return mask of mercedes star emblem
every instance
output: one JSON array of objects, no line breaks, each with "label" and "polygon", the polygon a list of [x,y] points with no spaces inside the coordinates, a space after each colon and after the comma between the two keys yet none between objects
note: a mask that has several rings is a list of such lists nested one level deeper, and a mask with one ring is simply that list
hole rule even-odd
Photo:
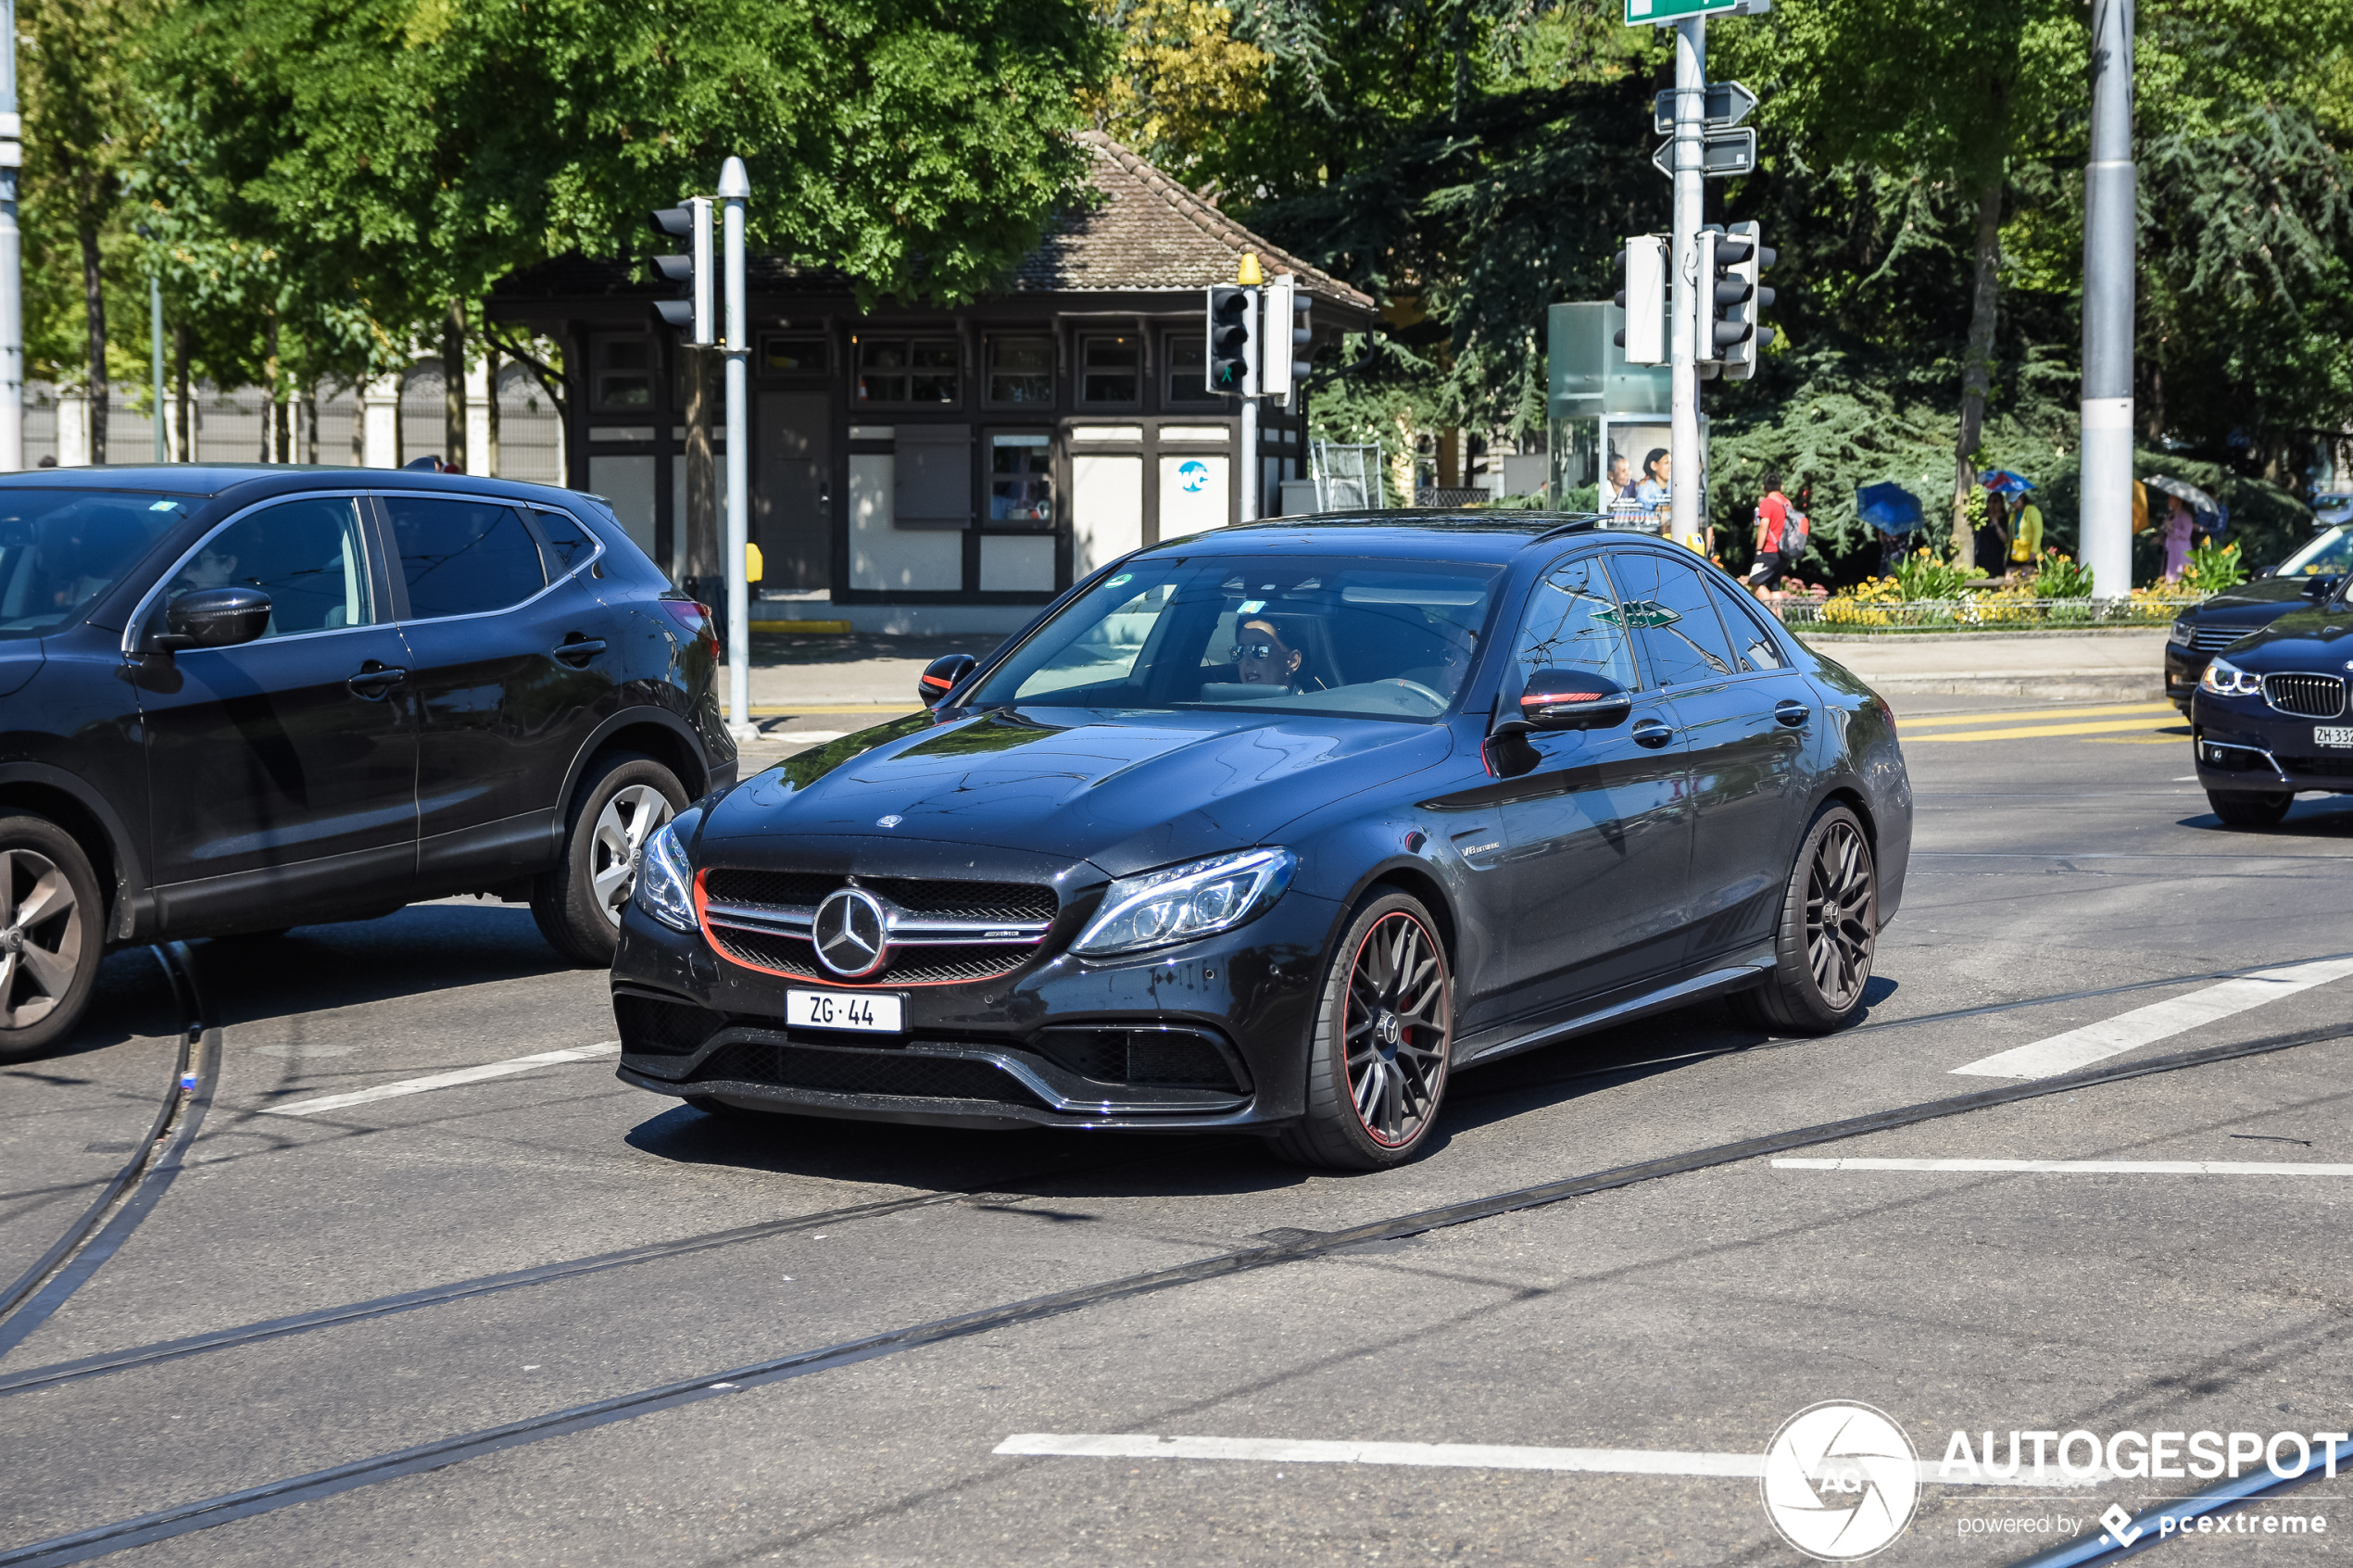
[{"label": "mercedes star emblem", "polygon": [[844,887],[830,894],[817,906],[812,933],[817,956],[831,972],[849,977],[863,976],[881,967],[885,958],[885,921],[882,907],[873,895],[856,887]]}]

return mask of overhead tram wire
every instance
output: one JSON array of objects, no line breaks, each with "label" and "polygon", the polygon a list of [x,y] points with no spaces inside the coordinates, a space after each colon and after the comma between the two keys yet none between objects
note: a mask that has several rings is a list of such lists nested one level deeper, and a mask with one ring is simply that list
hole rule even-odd
[{"label": "overhead tram wire", "polygon": [[184,945],[174,942],[151,947],[172,988],[182,1022],[174,1069],[146,1136],[98,1196],[36,1262],[0,1294],[0,1358],[5,1356],[43,1323],[120,1247],[173,1183],[201,1126],[217,1085],[221,1048],[221,1030],[208,1023],[192,958]]},{"label": "overhead tram wire", "polygon": [[2148,1076],[2266,1055],[2307,1045],[2353,1038],[2353,1030],[2319,1029],[2091,1069],[1729,1143],[1333,1231],[1223,1252],[1185,1263],[942,1318],[582,1404],[185,1503],[1,1551],[0,1568],[57,1568],[514,1448],[853,1364],[1189,1285],[1322,1257],[1365,1243],[1398,1239],[1777,1153]]}]

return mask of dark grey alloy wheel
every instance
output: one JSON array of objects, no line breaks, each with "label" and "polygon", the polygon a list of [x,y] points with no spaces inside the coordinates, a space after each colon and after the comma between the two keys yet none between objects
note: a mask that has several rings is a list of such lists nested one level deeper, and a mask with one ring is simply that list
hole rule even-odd
[{"label": "dark grey alloy wheel", "polygon": [[2227,825],[2266,827],[2278,825],[2293,805],[2294,797],[2286,792],[2268,793],[2208,790],[2207,794],[2211,809]]},{"label": "dark grey alloy wheel", "polygon": [[103,948],[103,901],[88,859],[71,836],[46,819],[25,815],[0,816],[0,1059],[18,1057],[44,1047],[74,1027],[89,1002]]},{"label": "dark grey alloy wheel", "polygon": [[1327,1168],[1369,1170],[1399,1163],[1417,1154],[1440,1111],[1448,1073],[1453,1015],[1453,982],[1447,958],[1429,914],[1418,901],[1403,893],[1388,893],[1368,902],[1352,921],[1335,952],[1310,1048],[1304,1117],[1275,1138],[1277,1152],[1295,1162]]},{"label": "dark grey alloy wheel", "polygon": [[609,967],[617,945],[621,915],[631,895],[645,842],[687,803],[685,789],[667,767],[639,754],[620,753],[605,759],[582,785],[570,811],[562,853],[556,866],[535,881],[530,906],[543,935],[567,960],[582,967]]},{"label": "dark grey alloy wheel", "polygon": [[1854,1022],[1861,1015],[1865,990],[1871,976],[1878,922],[1875,859],[1859,820],[1848,807],[1832,803],[1818,812],[1800,845],[1775,931],[1775,963],[1764,985],[1733,997],[1734,1009],[1752,1023],[1780,1032],[1827,1034]]}]

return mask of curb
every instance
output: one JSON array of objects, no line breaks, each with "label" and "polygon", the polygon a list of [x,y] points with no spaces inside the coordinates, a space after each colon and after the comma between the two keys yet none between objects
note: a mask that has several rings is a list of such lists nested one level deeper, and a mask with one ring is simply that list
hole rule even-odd
[{"label": "curb", "polygon": [[2161,676],[2130,671],[2070,675],[2016,675],[1975,676],[1955,673],[1930,675],[1876,675],[1858,670],[1851,671],[1881,695],[1963,695],[1994,697],[2031,697],[2042,700],[2164,701],[2168,699]]}]

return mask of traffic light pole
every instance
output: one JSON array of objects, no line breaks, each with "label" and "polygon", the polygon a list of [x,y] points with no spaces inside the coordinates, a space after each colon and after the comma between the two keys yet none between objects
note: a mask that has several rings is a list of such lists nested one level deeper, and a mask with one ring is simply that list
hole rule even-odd
[{"label": "traffic light pole", "polygon": [[1239,518],[1241,522],[1252,522],[1260,518],[1263,466],[1260,457],[1260,408],[1262,353],[1259,338],[1265,327],[1259,314],[1263,291],[1256,286],[1247,289],[1248,319],[1255,325],[1244,346],[1247,373],[1240,402],[1239,496]]},{"label": "traffic light pole", "polygon": [[2136,249],[2135,167],[2133,158],[2133,0],[2093,0],[2091,155],[2087,167],[2084,250],[2083,367],[2081,392],[2081,552],[2099,599],[2123,599],[2131,593],[2133,343]]},{"label": "traffic light pole", "polygon": [[727,497],[725,572],[728,628],[728,724],[738,740],[751,734],[749,691],[749,616],[748,570],[749,520],[748,358],[749,350],[746,293],[746,205],[750,193],[746,169],[739,157],[729,157],[723,167],[718,194],[724,204],[724,229],[725,393]]},{"label": "traffic light pole", "polygon": [[1702,444],[1699,402],[1699,333],[1706,329],[1712,314],[1705,300],[1707,282],[1699,276],[1699,232],[1702,226],[1706,88],[1705,17],[1692,17],[1676,23],[1672,179],[1672,272],[1670,280],[1671,450],[1670,533],[1675,540],[1696,546],[1702,539],[1705,455]]}]

